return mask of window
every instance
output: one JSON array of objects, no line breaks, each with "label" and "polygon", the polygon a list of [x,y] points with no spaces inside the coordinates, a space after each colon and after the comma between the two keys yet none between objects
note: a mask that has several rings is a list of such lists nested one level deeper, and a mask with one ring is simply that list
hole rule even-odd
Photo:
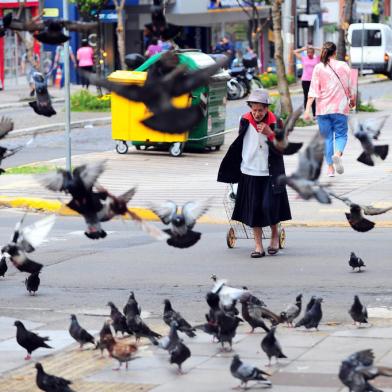
[{"label": "window", "polygon": [[359,30],[353,30],[352,35],[352,47],[361,47],[362,45],[362,31],[364,36],[363,39],[364,46],[381,46],[382,41],[382,37],[381,30],[363,30],[357,29]]}]

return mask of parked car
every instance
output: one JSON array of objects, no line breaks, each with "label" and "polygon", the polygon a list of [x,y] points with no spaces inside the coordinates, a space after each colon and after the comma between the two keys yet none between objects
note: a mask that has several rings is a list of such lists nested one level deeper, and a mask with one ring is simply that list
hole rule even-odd
[{"label": "parked car", "polygon": [[349,26],[348,33],[348,40],[350,44],[349,57],[352,67],[357,69],[361,68],[361,63],[363,60],[363,70],[370,70],[376,73],[383,73],[392,79],[392,31],[390,27],[384,24],[378,23],[354,23]]}]

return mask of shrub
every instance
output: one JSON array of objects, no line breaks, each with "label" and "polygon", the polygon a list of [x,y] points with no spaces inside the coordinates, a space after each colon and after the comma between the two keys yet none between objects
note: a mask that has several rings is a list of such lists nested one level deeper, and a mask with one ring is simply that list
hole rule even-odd
[{"label": "shrub", "polygon": [[71,95],[71,111],[110,111],[111,105],[111,99],[110,95],[105,95],[101,97],[95,96],[97,95],[92,94],[86,90],[82,90]]},{"label": "shrub", "polygon": [[291,84],[295,83],[296,80],[294,75],[289,74],[289,75],[286,76],[288,83]]}]

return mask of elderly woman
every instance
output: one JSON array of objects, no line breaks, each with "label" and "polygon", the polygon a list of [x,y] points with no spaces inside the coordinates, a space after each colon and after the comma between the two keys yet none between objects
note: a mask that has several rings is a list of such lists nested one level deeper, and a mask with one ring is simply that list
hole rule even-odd
[{"label": "elderly woman", "polygon": [[292,219],[287,193],[284,185],[278,184],[277,178],[285,172],[283,157],[269,142],[275,138],[274,128],[277,121],[275,115],[267,109],[270,103],[268,92],[262,89],[256,89],[251,94],[247,102],[251,110],[241,117],[239,129],[239,135],[229,148],[220,166],[218,177],[218,182],[231,183],[238,183],[238,187],[232,219],[243,223],[253,228],[255,243],[255,249],[251,254],[252,258],[264,257],[265,253],[262,241],[262,227],[271,226],[271,240],[267,250],[269,255],[275,255],[279,250],[279,239],[278,226],[279,222]]}]

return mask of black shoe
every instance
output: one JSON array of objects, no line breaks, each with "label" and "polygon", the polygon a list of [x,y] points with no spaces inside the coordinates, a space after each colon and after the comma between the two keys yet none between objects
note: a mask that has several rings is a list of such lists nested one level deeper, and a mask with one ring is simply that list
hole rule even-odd
[{"label": "black shoe", "polygon": [[261,258],[266,256],[266,255],[265,251],[261,252],[255,251],[253,251],[250,256],[252,258]]}]

